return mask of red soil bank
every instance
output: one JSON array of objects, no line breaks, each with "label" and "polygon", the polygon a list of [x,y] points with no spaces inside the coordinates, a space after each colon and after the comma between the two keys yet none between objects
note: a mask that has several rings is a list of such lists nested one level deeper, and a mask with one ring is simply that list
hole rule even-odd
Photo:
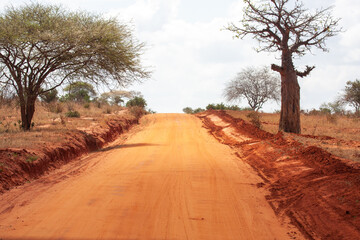
[{"label": "red soil bank", "polygon": [[[265,182],[258,185],[269,190],[267,199],[279,217],[290,217],[292,223],[309,239],[360,239],[360,165],[345,159],[341,159],[316,146],[305,146],[294,140],[284,138],[281,132],[275,135],[264,131],[240,119],[235,119],[222,111],[209,111],[199,116],[212,134],[224,143],[233,147],[240,158],[244,160],[255,169]],[[251,139],[244,142],[238,142],[224,133],[223,128],[215,125],[211,120],[211,115],[221,118],[224,123],[228,123],[236,132]]]},{"label": "red soil bank", "polygon": [[120,134],[128,130],[133,125],[138,123],[138,119],[130,115],[125,115],[109,120],[105,126],[98,125],[93,129],[85,131],[80,131],[80,130],[64,132],[66,134],[67,138],[66,142],[61,142],[56,145],[49,145],[39,149],[0,149],[0,193],[10,189],[12,187],[20,185],[37,178],[49,171],[69,162],[86,153],[100,149],[103,146],[108,142],[112,141]]}]

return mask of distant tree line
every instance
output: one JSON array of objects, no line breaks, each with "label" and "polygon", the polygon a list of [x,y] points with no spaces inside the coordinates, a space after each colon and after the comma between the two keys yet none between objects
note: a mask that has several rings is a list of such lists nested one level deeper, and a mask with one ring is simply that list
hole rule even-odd
[{"label": "distant tree line", "polygon": [[190,107],[187,107],[183,109],[183,112],[189,114],[194,114],[208,110],[231,110],[236,111],[249,110],[253,110],[250,108],[241,108],[236,105],[225,105],[224,103],[221,103],[217,104],[208,104],[205,109],[201,108],[196,108],[194,109]]},{"label": "distant tree line", "polygon": [[[130,107],[133,106],[140,106],[144,108],[147,106],[146,101],[140,92],[134,91],[117,90],[103,93],[99,96],[97,94],[93,85],[89,83],[80,81],[76,81],[69,84],[64,88],[64,95],[60,96],[59,97],[58,92],[56,89],[44,93],[39,95],[40,101],[47,103],[56,102],[54,101],[66,102],[70,101],[80,103],[87,103],[92,102],[100,104],[105,104]],[[126,98],[128,101],[125,103]]]},{"label": "distant tree line", "polygon": [[347,81],[342,93],[332,102],[326,103],[324,103],[320,106],[319,111],[320,113],[329,114],[346,114],[349,112],[345,110],[347,105],[353,108],[353,113],[355,113],[355,115],[360,116],[360,81],[356,79],[355,81]]},{"label": "distant tree line", "polygon": [[[243,110],[258,111],[267,100],[278,100],[279,94],[279,86],[276,79],[267,75],[268,73],[265,68],[247,68],[238,74],[236,78],[229,82],[224,92],[224,96],[230,101],[234,99],[239,100],[243,98],[247,99],[250,107],[241,108],[236,105],[227,105],[223,103],[215,104],[208,104],[205,109],[201,108],[195,108],[187,107],[183,109],[183,112],[189,114],[195,114],[207,110],[230,110],[241,111]],[[360,116],[360,80],[353,81],[347,81],[342,93],[337,97],[335,101],[321,104],[318,110],[317,109],[307,110],[301,110],[301,113],[314,115],[323,114],[333,114],[348,115],[352,113],[346,110],[346,106],[349,106],[353,108],[353,112],[356,116]],[[261,77],[257,77],[259,73]],[[272,92],[268,90],[272,88]],[[250,104],[249,102],[253,103],[255,104]],[[276,113],[280,113],[277,110]]]},{"label": "distant tree line", "polygon": [[[87,82],[75,81],[65,86],[63,95],[59,95],[59,92],[55,89],[40,94],[37,100],[41,102],[50,112],[59,113],[63,112],[63,105],[67,106],[68,110],[64,115],[68,117],[80,117],[80,113],[76,109],[75,105],[81,105],[85,108],[90,108],[91,105],[98,108],[104,108],[106,113],[111,113],[111,109],[110,106],[127,107],[129,108],[131,112],[138,116],[148,113],[156,113],[149,109],[146,112],[145,108],[148,104],[140,92],[134,91],[129,91],[121,90],[106,92],[99,95],[98,94],[93,85]],[[14,94],[6,94],[0,91],[0,105],[14,105],[19,106],[19,98]]]}]

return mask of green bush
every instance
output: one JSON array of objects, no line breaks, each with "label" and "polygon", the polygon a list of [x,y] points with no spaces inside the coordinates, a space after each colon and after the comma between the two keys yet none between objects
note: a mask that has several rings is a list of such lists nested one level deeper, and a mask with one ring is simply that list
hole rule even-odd
[{"label": "green bush", "polygon": [[194,114],[205,111],[205,109],[199,108],[195,109],[193,112]]},{"label": "green bush", "polygon": [[130,100],[126,103],[126,107],[135,107],[135,106],[143,108],[147,105],[146,100],[142,97],[134,97],[134,98]]},{"label": "green bush", "polygon": [[183,107],[183,112],[187,114],[193,114],[194,112],[194,110],[190,107],[185,107],[184,109]]},{"label": "green bush", "polygon": [[75,118],[79,118],[80,117],[80,113],[77,111],[68,111],[65,115],[67,116],[65,117]]},{"label": "green bush", "polygon": [[52,90],[47,92],[45,92],[40,94],[39,96],[42,101],[46,103],[50,103],[56,101],[58,98],[58,91],[55,89]]},{"label": "green bush", "polygon": [[27,162],[31,163],[37,160],[38,158],[38,156],[34,155],[29,155],[28,157],[27,155],[26,162]]},{"label": "green bush", "polygon": [[206,110],[233,110],[238,111],[242,109],[235,105],[226,105],[223,103],[219,103],[221,104],[209,104],[206,106]]}]

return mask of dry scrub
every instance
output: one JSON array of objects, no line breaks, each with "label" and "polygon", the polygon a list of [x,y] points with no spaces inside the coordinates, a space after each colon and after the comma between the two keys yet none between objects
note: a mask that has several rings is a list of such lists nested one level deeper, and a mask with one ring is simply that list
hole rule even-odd
[{"label": "dry scrub", "polygon": [[[54,103],[46,104],[38,102],[36,105],[36,112],[33,120],[34,126],[30,132],[23,132],[20,128],[21,123],[19,109],[15,101],[9,105],[3,105],[0,109],[0,148],[29,148],[38,147],[46,143],[57,143],[65,140],[67,135],[63,134],[74,129],[82,130],[86,128],[100,124],[105,126],[107,121],[114,117],[126,108],[115,106],[110,106],[106,104],[100,105],[92,103],[81,104],[72,102],[62,103],[58,102]],[[76,111],[80,114],[80,118],[73,117],[75,118],[66,117],[66,113],[70,111]]]},{"label": "dry scrub", "polygon": [[[360,162],[360,118],[336,115],[309,115],[301,114],[301,135],[293,134],[285,134],[285,137],[294,139],[308,146],[313,145],[320,147],[339,157],[349,159]],[[268,132],[275,134],[278,132],[278,126],[280,115],[275,113],[260,113],[260,120],[262,129]],[[250,123],[252,121],[249,117],[250,111],[227,111],[228,114],[235,118],[240,118]]]},{"label": "dry scrub", "polygon": [[[222,111],[208,111],[198,115],[202,120],[206,128],[221,142],[232,147],[240,161],[246,161],[264,181],[257,186],[268,191],[267,199],[277,215],[284,219],[288,217],[291,221],[303,234],[308,239],[325,239],[329,240],[348,239],[360,239],[360,164],[352,161],[339,158],[316,146],[308,146],[291,138],[294,134],[283,135],[281,132],[274,134],[264,131],[238,118],[234,118]],[[291,239],[298,239],[296,235],[289,233]]]}]

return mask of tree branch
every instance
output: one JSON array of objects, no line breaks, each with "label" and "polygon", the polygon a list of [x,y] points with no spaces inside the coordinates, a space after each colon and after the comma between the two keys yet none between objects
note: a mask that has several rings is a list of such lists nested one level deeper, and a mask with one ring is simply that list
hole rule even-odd
[{"label": "tree branch", "polygon": [[275,64],[272,64],[271,67],[272,70],[280,73],[281,75],[283,73],[284,69],[284,68],[279,66]]},{"label": "tree branch", "polygon": [[296,70],[296,75],[302,78],[305,77],[310,74],[310,73],[315,67],[316,66],[309,67],[311,66],[306,66],[306,67],[305,71],[301,72]]}]

